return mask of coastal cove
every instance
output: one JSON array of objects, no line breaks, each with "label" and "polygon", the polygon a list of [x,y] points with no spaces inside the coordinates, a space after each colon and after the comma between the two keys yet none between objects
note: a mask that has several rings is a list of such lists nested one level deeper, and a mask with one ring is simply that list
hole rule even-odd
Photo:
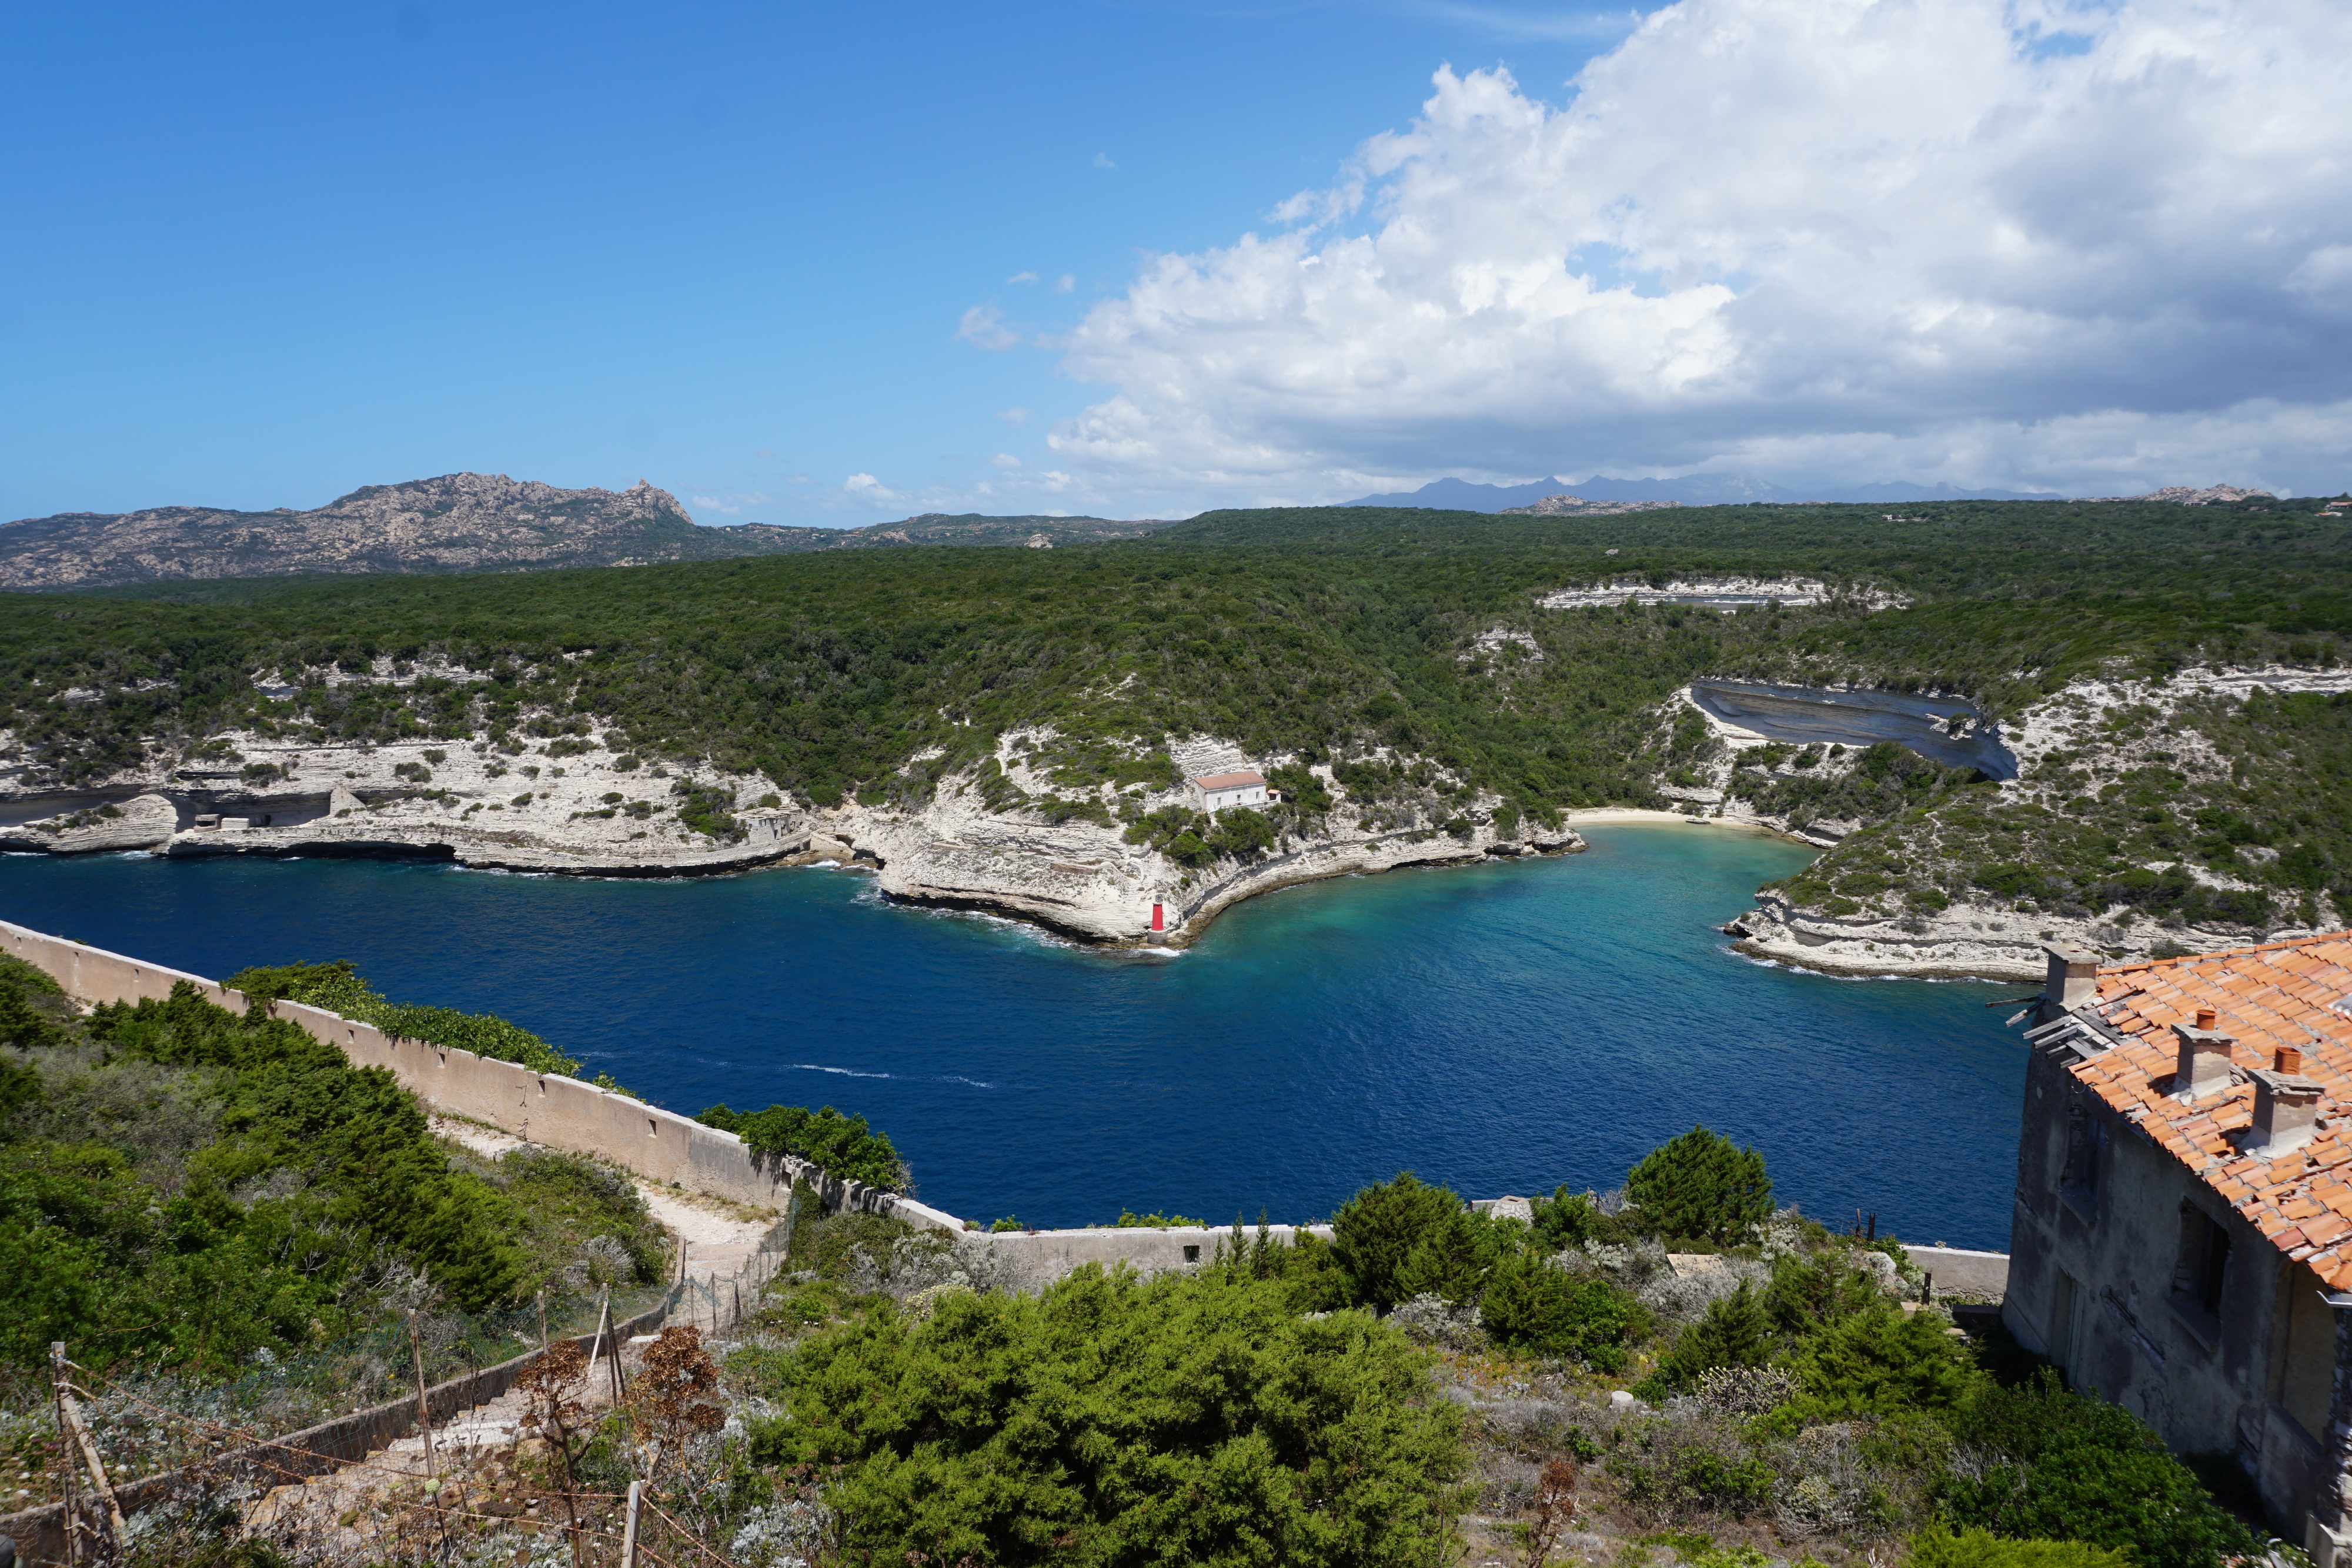
[{"label": "coastal cove", "polygon": [[1760,965],[1734,955],[1715,927],[1749,904],[1754,887],[1804,865],[1810,852],[1757,832],[1596,822],[1585,855],[1307,883],[1236,906],[1184,955],[1086,950],[1007,921],[888,905],[866,874],[814,867],[678,883],[522,876],[373,861],[166,862],[147,855],[0,858],[0,917],[199,973],[225,974],[250,963],[344,956],[393,997],[499,1012],[670,1109],[829,1103],[869,1116],[911,1161],[925,1200],[982,1221],[1010,1213],[1034,1226],[1107,1222],[1127,1208],[1291,1221],[1326,1214],[1357,1186],[1407,1167],[1471,1196],[1614,1184],[1641,1153],[1699,1120],[1766,1152],[1781,1197],[1832,1221],[1861,1206],[1907,1239],[2004,1247],[2024,1049],[1983,1006],[1984,985],[1842,980]]}]

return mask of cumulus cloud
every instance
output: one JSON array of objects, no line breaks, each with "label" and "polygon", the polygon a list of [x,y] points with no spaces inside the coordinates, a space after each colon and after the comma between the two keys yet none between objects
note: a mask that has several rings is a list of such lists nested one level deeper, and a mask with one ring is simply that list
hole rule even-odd
[{"label": "cumulus cloud", "polygon": [[2091,489],[2139,478],[2337,486],[2352,415],[2352,127],[2335,103],[2352,44],[2352,10],[2315,0],[1685,0],[1653,14],[1549,105],[1501,71],[1441,72],[1418,120],[1365,142],[1341,177],[1276,209],[1278,231],[1149,263],[1127,292],[1095,307],[1066,341],[1065,370],[1111,392],[1050,436],[1057,455],[1088,472],[1216,499],[1335,498],[1379,477],[1727,470],[1857,481],[1885,477]]},{"label": "cumulus cloud", "polygon": [[1036,284],[1039,280],[1039,275],[1034,271],[1024,270],[1013,275],[1005,280],[1008,285],[1024,284]]},{"label": "cumulus cloud", "polygon": [[940,476],[927,480],[858,473],[808,497],[797,509],[857,515],[864,521],[928,513],[964,513],[977,510],[998,513],[1085,514],[1115,517],[1185,516],[1189,509],[1161,497],[1139,497],[1130,483],[1061,467],[1034,467],[1013,453],[992,454],[980,476]]},{"label": "cumulus cloud", "polygon": [[1054,292],[1065,294],[1072,292],[1075,287],[1075,277],[1071,274],[1065,274],[1060,276],[1054,285]]},{"label": "cumulus cloud", "polygon": [[971,308],[962,314],[957,334],[958,338],[983,350],[1003,350],[1017,346],[1023,340],[1020,333],[1003,325],[1002,308],[991,303]]},{"label": "cumulus cloud", "polygon": [[1105,153],[1098,152],[1092,160],[1093,167],[1102,170],[1116,170],[1118,165]]},{"label": "cumulus cloud", "polygon": [[1010,407],[997,413],[996,417],[1006,423],[1016,426],[1023,425],[1031,416],[1032,411],[1024,407]]}]

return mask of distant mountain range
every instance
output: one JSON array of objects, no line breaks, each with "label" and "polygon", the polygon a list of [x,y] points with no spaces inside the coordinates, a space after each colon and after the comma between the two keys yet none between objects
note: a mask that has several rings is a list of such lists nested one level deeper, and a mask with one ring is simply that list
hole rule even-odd
[{"label": "distant mountain range", "polygon": [[642,480],[626,490],[561,489],[538,482],[467,473],[356,490],[318,509],[250,512],[196,507],[167,507],[119,515],[72,513],[0,524],[0,589],[57,591],[182,580],[320,574],[395,574],[528,570],[646,564],[846,549],[926,545],[1032,546],[1135,537],[1168,526],[1166,522],[1033,516],[998,517],[929,515],[851,529],[747,524],[719,528],[698,526],[672,495]]},{"label": "distant mountain range", "polygon": [[1858,486],[1794,489],[1740,476],[1694,475],[1673,479],[1631,480],[1600,477],[1574,482],[1555,478],[1516,486],[1486,485],[1452,478],[1435,480],[1413,491],[1366,496],[1347,505],[1430,507],[1491,512],[1528,506],[1554,495],[1571,494],[1590,501],[1628,502],[1662,501],[1690,505],[1718,505],[1765,502],[1911,503],[1947,500],[2055,500],[2056,494],[1991,490],[1962,490],[1948,485],[1931,486],[1891,480]]}]

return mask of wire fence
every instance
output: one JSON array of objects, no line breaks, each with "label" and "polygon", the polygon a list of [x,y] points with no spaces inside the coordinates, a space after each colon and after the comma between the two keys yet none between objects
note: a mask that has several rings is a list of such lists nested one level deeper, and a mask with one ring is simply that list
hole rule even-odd
[{"label": "wire fence", "polygon": [[[380,1453],[424,1418],[430,1468],[429,1435],[507,1393],[551,1347],[544,1343],[521,1356],[304,1431],[273,1436],[254,1422],[159,1401],[135,1385],[97,1374],[55,1354],[55,1432],[12,1447],[21,1476],[59,1500],[0,1519],[0,1531],[16,1542],[20,1562],[101,1564],[117,1560],[131,1517],[192,1498],[265,1494],[329,1477],[347,1491],[355,1475],[397,1490],[418,1482],[414,1468],[383,1460]],[[576,1563],[639,1561],[672,1567],[656,1537],[697,1563],[730,1563],[719,1548],[633,1487],[631,1495],[509,1482],[505,1495],[470,1507],[467,1490],[403,1492],[396,1503],[343,1512],[365,1527],[350,1561],[382,1561],[385,1552],[446,1558],[467,1535],[502,1530],[540,1537],[559,1531]],[[650,1309],[625,1322],[602,1318],[594,1333],[550,1342],[582,1344],[591,1369],[619,1354],[631,1335],[670,1327],[693,1329],[700,1341],[736,1331],[786,1262],[798,1195],[737,1270],[680,1275]],[[625,1501],[635,1517],[615,1533],[595,1521]],[[424,1385],[424,1353],[412,1339],[415,1386]],[[305,1552],[317,1562],[338,1561],[332,1552]],[[642,1530],[647,1507],[659,1527]],[[560,1526],[551,1516],[560,1502],[566,1519]]]}]

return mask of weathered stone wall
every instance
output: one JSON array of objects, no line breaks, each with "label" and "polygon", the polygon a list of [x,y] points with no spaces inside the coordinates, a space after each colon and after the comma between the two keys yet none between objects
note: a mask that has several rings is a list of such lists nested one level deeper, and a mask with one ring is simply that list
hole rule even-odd
[{"label": "weathered stone wall", "polygon": [[[2320,1478],[2326,1433],[2310,1431],[2292,1412],[2302,1400],[2287,1381],[2295,1365],[2287,1338],[2295,1292],[2316,1283],[2187,1166],[2072,1077],[2070,1048],[2045,1044],[2030,1057],[2022,1111],[2005,1323],[2026,1348],[2050,1356],[2075,1388],[2091,1388],[2147,1421],[2176,1451],[2231,1450],[2254,1478],[2273,1522],[2296,1540]],[[2200,1216],[2228,1238],[2229,1257],[2219,1312],[2208,1317],[2197,1302],[2184,1239]]]}]

